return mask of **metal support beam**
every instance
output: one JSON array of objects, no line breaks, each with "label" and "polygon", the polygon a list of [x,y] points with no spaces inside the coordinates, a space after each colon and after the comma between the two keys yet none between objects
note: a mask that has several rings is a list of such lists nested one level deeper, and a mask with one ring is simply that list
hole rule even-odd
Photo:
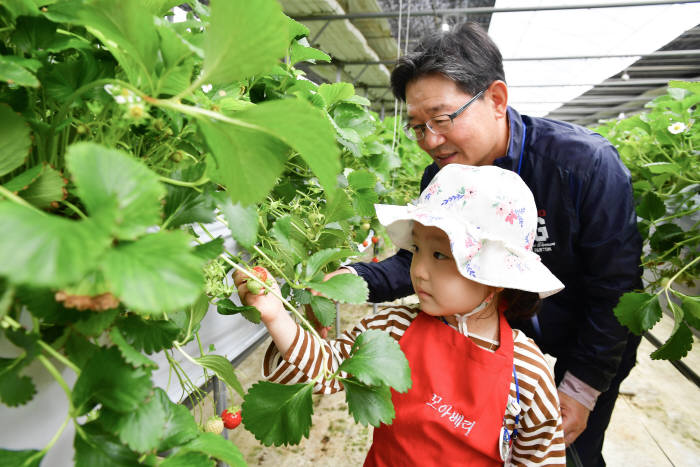
[{"label": "metal support beam", "polygon": [[330,23],[330,20],[324,24],[311,40],[309,44],[313,44],[317,43],[318,40],[321,35],[325,30]]},{"label": "metal support beam", "polygon": [[[645,1],[629,2],[597,3],[573,5],[551,5],[497,8],[499,7],[479,7],[448,9],[440,9],[411,12],[411,16],[454,16],[476,14],[484,14],[539,11],[586,9],[626,7],[634,7],[694,3],[698,3],[700,0],[667,0],[665,1]],[[291,16],[295,20],[300,22],[309,21],[322,21],[386,18],[397,18],[404,13],[397,11],[389,11],[387,12],[362,12],[334,15],[309,15]]]},{"label": "metal support beam", "polygon": [[355,77],[353,84],[354,85],[358,82],[363,73],[368,69],[369,65],[370,64],[366,64],[362,69]]},{"label": "metal support beam", "polygon": [[[503,58],[503,62],[536,61],[558,61],[571,60],[594,59],[606,59],[619,58],[638,57],[641,59],[691,57],[700,57],[700,49],[694,49],[690,50],[681,50],[659,51],[648,53],[634,53],[612,54],[588,55],[545,56],[517,57]],[[347,61],[334,60],[330,62],[315,63],[316,66],[339,65],[345,66],[352,65],[392,65],[396,64],[396,60],[369,60]]]}]

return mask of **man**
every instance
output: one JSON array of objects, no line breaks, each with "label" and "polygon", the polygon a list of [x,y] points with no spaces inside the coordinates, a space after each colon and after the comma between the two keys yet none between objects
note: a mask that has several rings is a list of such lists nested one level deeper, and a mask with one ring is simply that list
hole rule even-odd
[{"label": "man", "polygon": [[[630,177],[613,146],[602,137],[586,129],[567,123],[521,115],[507,105],[508,93],[499,49],[476,23],[466,23],[455,30],[428,39],[413,53],[401,58],[391,77],[393,93],[407,104],[408,123],[405,129],[432,158],[434,163],[426,168],[421,183],[422,191],[440,168],[452,163],[475,165],[491,164],[517,172],[532,190],[537,204],[539,228],[534,248],[544,263],[566,286],[565,290],[544,301],[537,320],[511,323],[533,337],[542,350],[557,358],[555,369],[567,446],[573,443],[584,466],[605,465],[601,452],[604,436],[621,383],[633,367],[640,338],[631,334],[619,324],[612,311],[622,293],[641,286],[639,261],[642,242],[637,230]],[[372,303],[393,300],[413,293],[409,277],[411,252],[403,250],[380,263],[357,263],[327,275],[353,272],[364,278],[368,284]]]}]

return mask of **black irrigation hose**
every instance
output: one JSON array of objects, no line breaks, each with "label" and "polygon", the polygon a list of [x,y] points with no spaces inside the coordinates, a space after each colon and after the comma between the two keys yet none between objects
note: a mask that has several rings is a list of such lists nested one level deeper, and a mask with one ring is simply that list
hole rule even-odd
[{"label": "black irrigation hose", "polygon": [[[700,376],[684,363],[679,360],[668,360],[679,372],[689,380],[696,385],[696,387],[700,388]],[[647,331],[644,336],[648,341],[658,349],[663,345],[657,338]]]}]

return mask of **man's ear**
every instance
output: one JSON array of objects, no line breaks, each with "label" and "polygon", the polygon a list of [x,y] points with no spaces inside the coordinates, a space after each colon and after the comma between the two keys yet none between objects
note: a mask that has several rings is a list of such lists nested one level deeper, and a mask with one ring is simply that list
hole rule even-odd
[{"label": "man's ear", "polygon": [[488,94],[494,109],[495,115],[499,118],[503,118],[507,115],[508,95],[508,89],[506,83],[500,80],[496,80],[489,86],[488,90],[489,90]]}]

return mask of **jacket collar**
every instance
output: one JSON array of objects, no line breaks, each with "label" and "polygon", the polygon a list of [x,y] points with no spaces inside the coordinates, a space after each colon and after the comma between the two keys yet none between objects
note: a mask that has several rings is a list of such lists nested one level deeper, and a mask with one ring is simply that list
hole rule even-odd
[{"label": "jacket collar", "polygon": [[505,156],[498,158],[494,160],[494,165],[509,170],[517,172],[520,159],[522,144],[523,143],[522,139],[524,128],[524,124],[521,116],[516,110],[509,106],[507,109],[507,116],[509,128],[509,142],[507,151]]}]

